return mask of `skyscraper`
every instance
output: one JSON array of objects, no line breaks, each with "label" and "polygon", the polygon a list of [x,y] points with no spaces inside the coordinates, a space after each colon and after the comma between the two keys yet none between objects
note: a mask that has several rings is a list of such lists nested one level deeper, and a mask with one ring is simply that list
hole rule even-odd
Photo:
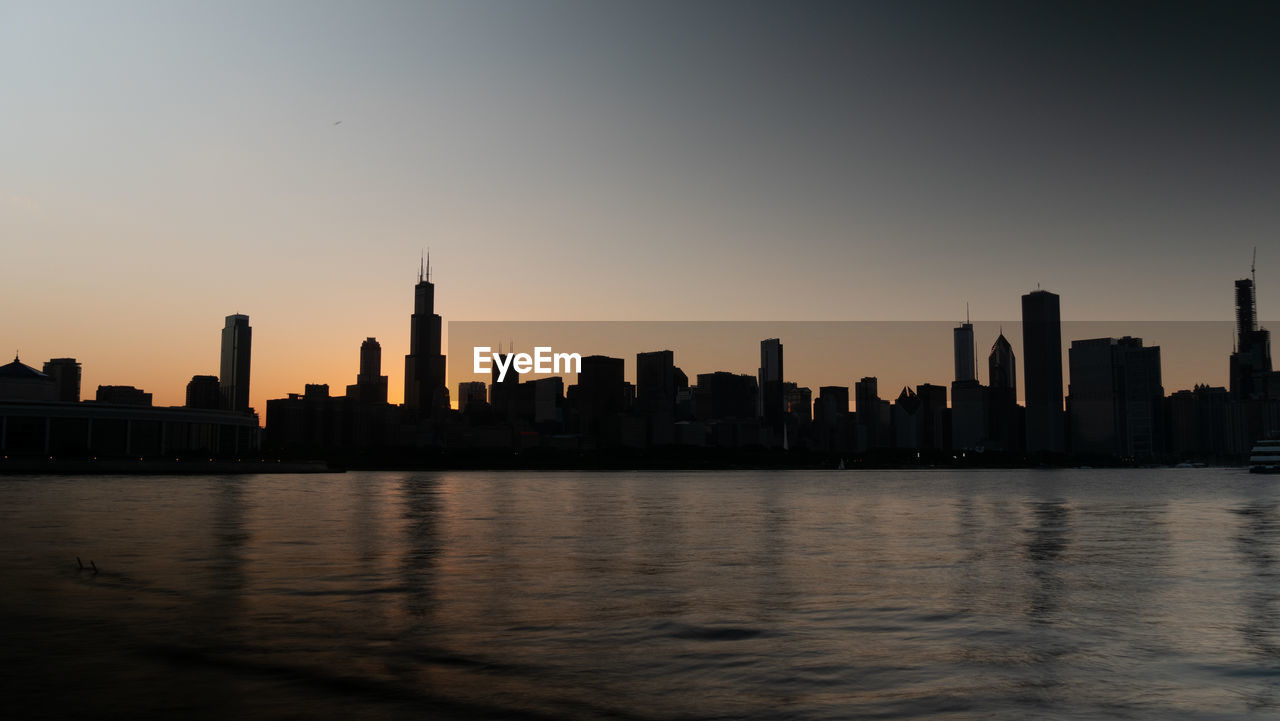
[{"label": "skyscraper", "polygon": [[859,435],[858,446],[863,449],[889,446],[893,442],[891,422],[892,418],[887,401],[883,401],[878,394],[878,377],[864,377],[854,384],[857,431]]},{"label": "skyscraper", "polygon": [[1045,290],[1037,290],[1022,296],[1022,305],[1025,404],[1026,410],[1026,451],[1031,452],[1063,452],[1065,444],[1064,429],[1060,302],[1059,296]]},{"label": "skyscraper", "polygon": [[405,382],[404,405],[422,416],[428,416],[449,406],[448,392],[445,383],[445,356],[441,355],[442,333],[442,319],[434,310],[434,286],[430,279],[429,263],[420,267],[419,280],[415,286],[414,311],[411,317],[410,351],[405,358]]},{"label": "skyscraper", "polygon": [[977,381],[974,339],[974,333],[972,324],[967,321],[954,329],[953,328],[955,382]]},{"label": "skyscraper", "polygon": [[358,402],[372,404],[383,404],[387,403],[388,387],[388,378],[380,373],[381,363],[381,346],[375,338],[369,337],[361,344],[359,371],[356,384],[347,386],[347,396]]},{"label": "skyscraper", "polygon": [[220,387],[222,407],[228,410],[243,412],[249,411],[250,369],[252,331],[247,315],[234,314],[226,317],[221,339]]},{"label": "skyscraper", "polygon": [[[985,418],[986,426],[982,437],[987,447],[1013,453],[1024,446],[1024,434],[1017,404],[1016,359],[1010,343],[1001,331],[992,347],[988,359],[989,383],[982,401],[985,405],[977,411]],[[972,402],[973,397],[963,399]]]},{"label": "skyscraper", "polygon": [[185,407],[200,409],[218,409],[221,405],[221,394],[219,381],[216,376],[206,375],[194,375],[186,387],[186,394]]},{"label": "skyscraper", "polygon": [[1244,400],[1260,398],[1264,394],[1263,379],[1272,369],[1269,330],[1257,328],[1255,284],[1253,278],[1235,280],[1236,321],[1237,327],[1236,348],[1230,357],[1229,374],[1230,392],[1233,397]]},{"label": "skyscraper", "polygon": [[1159,346],[1143,347],[1142,339],[1127,337],[1121,339],[1105,338],[1073,341],[1069,350],[1070,372],[1070,424],[1073,453],[1095,453],[1134,458],[1150,458],[1164,451],[1164,427],[1161,409],[1163,398]]},{"label": "skyscraper", "polygon": [[636,409],[645,415],[660,415],[674,417],[676,391],[674,353],[670,350],[637,353],[636,361],[637,365],[636,386]]},{"label": "skyscraper", "polygon": [[623,359],[597,355],[582,357],[581,370],[578,376],[578,409],[581,431],[585,434],[600,434],[604,423],[613,416],[624,411],[626,385],[624,377],[625,363]]},{"label": "skyscraper", "polygon": [[1016,360],[1010,344],[1001,331],[991,349],[988,360],[989,374],[989,387],[1006,389],[1016,392]]},{"label": "skyscraper", "polygon": [[487,389],[486,384],[482,381],[460,382],[458,394],[459,411],[464,411],[469,407],[484,407],[487,403]]},{"label": "skyscraper", "polygon": [[783,384],[784,380],[783,369],[783,346],[779,339],[773,338],[760,341],[761,360],[759,369],[760,403],[759,416],[763,418],[765,426],[777,430],[781,429],[786,411]]},{"label": "skyscraper", "polygon": [[[514,367],[514,349],[508,353],[504,354],[499,352],[494,357],[496,361],[491,368],[491,382],[489,388],[489,403],[499,416],[511,421],[515,420],[518,405],[520,382],[520,376]],[[500,364],[508,368],[504,375],[500,369]]]},{"label": "skyscraper", "polygon": [[81,391],[81,364],[73,358],[54,358],[44,364],[43,372],[52,378],[58,387],[58,400],[66,402],[79,402]]}]

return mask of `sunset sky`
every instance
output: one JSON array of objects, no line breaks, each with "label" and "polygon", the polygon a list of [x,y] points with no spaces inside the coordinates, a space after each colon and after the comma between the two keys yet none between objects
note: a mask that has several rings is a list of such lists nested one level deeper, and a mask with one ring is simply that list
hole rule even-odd
[{"label": "sunset sky", "polygon": [[[1064,320],[1226,321],[1232,315],[1232,280],[1248,276],[1251,251],[1257,245],[1260,316],[1280,312],[1280,13],[1273,4],[845,2],[283,2],[0,2],[0,302],[0,342],[37,368],[51,356],[74,356],[84,364],[84,397],[100,384],[136,385],[154,393],[157,405],[178,404],[192,374],[216,374],[223,316],[245,312],[254,326],[252,405],[314,383],[351,384],[364,337],[380,339],[393,402],[400,400],[419,253],[430,246],[440,312],[445,320],[961,320],[968,301],[975,321],[1017,320],[1020,295],[1040,285],[1061,295]],[[889,355],[848,372],[843,384],[896,367]],[[1207,382],[1225,385],[1230,336],[1213,336],[1221,364]],[[950,335],[938,375],[913,382],[948,382]]]}]

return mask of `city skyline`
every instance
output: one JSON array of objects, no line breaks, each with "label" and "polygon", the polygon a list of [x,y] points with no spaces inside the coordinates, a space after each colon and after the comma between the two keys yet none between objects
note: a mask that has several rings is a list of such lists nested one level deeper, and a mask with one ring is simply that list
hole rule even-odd
[{"label": "city skyline", "polygon": [[[435,312],[452,321],[492,319],[956,320],[967,301],[977,318],[1016,320],[1019,296],[1038,284],[1063,297],[1063,321],[1114,318],[1199,321],[1226,318],[1221,283],[1239,278],[1253,246],[1263,248],[1259,318],[1276,318],[1268,241],[1280,233],[1273,207],[1280,95],[1266,70],[1276,65],[1275,18],[1262,6],[1057,6],[813,3],[789,4],[548,2],[519,6],[448,2],[353,7],[335,3],[223,4],[192,8],[145,2],[47,4],[14,2],[0,10],[0,65],[13,106],[2,121],[7,174],[0,180],[0,235],[7,239],[0,300],[13,309],[0,332],[33,363],[70,355],[84,364],[84,384],[144,384],[161,403],[179,403],[190,375],[216,373],[217,342],[206,329],[231,312],[255,319],[253,407],[309,381],[350,384],[359,341],[376,336],[388,360],[407,356],[400,269],[428,245],[448,277]],[[388,361],[391,400],[401,400],[403,380]]]},{"label": "city skyline", "polygon": [[[966,326],[974,339],[978,380],[987,384],[986,343],[1003,334],[1010,342],[1017,366],[1025,364],[1020,320],[969,319],[958,321],[689,321],[458,321],[464,339],[480,342],[519,335],[520,350],[531,350],[534,343],[555,342],[585,354],[631,357],[640,352],[673,350],[677,366],[683,357],[696,359],[692,372],[727,371],[759,375],[755,335],[778,333],[779,329],[792,328],[793,364],[801,368],[800,386],[849,385],[864,375],[881,378],[881,387],[896,390],[922,383],[948,384],[955,379],[955,333]],[[1239,329],[1239,319],[1209,321],[1061,320],[1062,398],[1067,397],[1065,363],[1072,341],[1133,335],[1174,350],[1162,358],[1169,392],[1201,385],[1230,386],[1230,358]],[[257,346],[264,341],[260,330],[251,359],[254,382],[250,387],[250,406],[261,415],[266,401],[300,391],[305,384],[325,384],[340,390],[358,378],[366,349],[355,342],[330,362],[336,375],[288,375],[288,368],[308,368],[308,357],[287,355],[264,364]],[[101,385],[133,385],[154,395],[156,406],[183,406],[190,380],[225,355],[232,321],[246,325],[252,317],[238,313],[226,317],[214,359],[150,379],[134,375],[106,378],[83,356],[70,355],[80,366],[85,390]],[[423,302],[440,338],[436,343],[447,360],[433,372],[446,374],[444,389],[457,409],[457,384],[474,380],[469,368],[472,347],[468,342],[461,357],[448,353],[450,321],[430,312],[434,302],[434,284],[420,275],[415,297],[427,285],[427,300],[404,303],[412,316],[417,302]],[[402,405],[405,375],[394,362],[390,368],[387,402]],[[385,339],[369,335],[359,340],[392,348],[412,345],[393,336]],[[700,327],[693,335],[686,330],[675,334],[683,343],[669,343],[658,328]],[[706,338],[738,339],[739,345],[709,350]],[[259,382],[261,366],[276,367],[273,382],[264,389]],[[859,361],[849,364],[838,360],[840,354],[857,348]],[[815,344],[815,329],[842,329]],[[624,376],[634,383],[637,371],[633,363],[627,363]],[[570,380],[574,374],[527,374],[524,379],[564,376]],[[17,354],[37,365],[48,362],[19,350]],[[406,339],[416,332],[431,333],[415,320]],[[1025,402],[1024,385],[1015,383],[1017,402]],[[652,338],[651,347],[639,344],[638,338]],[[867,351],[867,340],[884,352]],[[1269,327],[1265,320],[1255,319],[1261,331]],[[726,330],[707,334],[716,325]],[[1230,348],[1218,347],[1224,339]]]},{"label": "city skyline", "polygon": [[[630,358],[639,353],[672,352],[677,366],[684,362],[691,373],[731,372],[749,374],[763,380],[766,341],[760,341],[760,366],[753,366],[752,353],[760,335],[786,333],[766,342],[777,346],[779,367],[782,342],[790,338],[799,375],[785,374],[782,379],[813,389],[829,385],[852,385],[857,377],[881,378],[881,388],[895,390],[920,384],[947,384],[960,378],[960,336],[973,339],[976,366],[974,381],[991,384],[991,369],[985,369],[985,338],[995,338],[992,353],[1002,338],[1014,358],[1014,379],[1019,378],[1018,363],[1025,367],[1023,321],[974,320],[966,307],[966,319],[952,325],[946,321],[466,321],[456,323],[465,353],[448,354],[449,322],[433,312],[436,288],[427,266],[422,266],[412,293],[410,337],[420,333],[424,359],[439,351],[439,360],[431,364],[435,390],[425,390],[419,406],[442,393],[458,409],[457,385],[488,376],[470,373],[471,349],[495,337],[509,337],[494,349],[517,350],[547,342],[588,355]],[[1269,345],[1267,324],[1237,307],[1235,321],[1182,322],[1170,321],[1057,321],[1051,334],[1059,349],[1061,400],[1067,397],[1069,347],[1076,341],[1135,336],[1168,349],[1162,362],[1169,392],[1201,385],[1231,387],[1239,353],[1229,353],[1225,362],[1222,349],[1204,339],[1230,333],[1233,352],[1240,337],[1259,337],[1258,350]],[[286,382],[284,392],[255,389],[252,396],[263,400],[249,405],[261,415],[267,398],[285,397],[306,385],[323,384],[336,390],[397,378],[372,372],[381,368],[381,342],[374,336],[365,337],[339,380],[297,376]],[[228,363],[241,367],[246,378],[259,361],[231,349],[252,331],[247,314],[227,315],[220,337],[223,378]],[[518,381],[559,376],[572,383],[575,373],[513,374]],[[1240,288],[1246,284],[1250,303],[1257,298],[1252,278],[1236,280],[1236,302],[1241,301]],[[156,406],[181,406],[192,390],[185,382],[182,398],[174,402],[157,396]],[[392,392],[376,388],[374,395],[394,405],[406,403]],[[1026,403],[1025,382],[1013,381],[1016,403]],[[1023,302],[1040,297],[1059,297],[1041,288],[1022,295]],[[626,362],[623,377],[634,384],[640,369]],[[123,384],[94,382],[92,373],[84,388]],[[405,371],[419,363],[411,354],[405,356]],[[78,376],[84,363],[75,357],[51,360],[76,362]],[[134,379],[140,390],[150,391],[151,383]],[[236,405],[243,406],[246,390],[240,388]],[[235,384],[223,383],[223,395]],[[212,377],[197,373],[187,379]]]}]

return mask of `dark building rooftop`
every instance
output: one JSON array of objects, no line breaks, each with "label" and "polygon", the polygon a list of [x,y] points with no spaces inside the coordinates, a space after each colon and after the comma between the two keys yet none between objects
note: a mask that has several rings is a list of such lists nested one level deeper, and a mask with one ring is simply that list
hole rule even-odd
[{"label": "dark building rooftop", "polygon": [[50,376],[44,373],[22,363],[15,354],[14,360],[10,363],[0,367],[0,378],[13,379],[50,380]]}]

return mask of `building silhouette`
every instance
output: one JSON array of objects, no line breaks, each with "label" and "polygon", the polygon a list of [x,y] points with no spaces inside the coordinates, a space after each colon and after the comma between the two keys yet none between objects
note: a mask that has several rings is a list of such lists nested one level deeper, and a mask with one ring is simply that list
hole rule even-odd
[{"label": "building silhouette", "polygon": [[184,407],[194,409],[219,409],[221,405],[221,394],[218,376],[206,375],[194,375],[186,387],[185,402]]},{"label": "building silhouette", "polygon": [[889,447],[894,444],[891,407],[889,403],[878,396],[878,377],[862,377],[854,386],[856,413],[855,417],[856,431],[855,446],[861,450],[872,448]]},{"label": "building silhouette", "polygon": [[132,386],[98,385],[95,398],[97,402],[121,405],[129,405],[151,407],[152,403],[152,394]]},{"label": "building silhouette", "polygon": [[468,408],[475,409],[487,407],[487,387],[483,381],[459,382],[458,395],[458,410],[465,413]]},{"label": "building silhouette", "polygon": [[918,448],[924,449],[941,450],[949,448],[951,444],[950,436],[947,391],[944,386],[925,383],[916,386],[916,396],[920,404],[917,420],[919,425],[917,433]]},{"label": "building silhouette", "polygon": [[[761,418],[765,427],[771,431],[780,434],[783,426],[786,413],[786,401],[784,395],[783,345],[778,337],[760,341],[760,365],[758,370],[759,396],[759,403],[757,416]],[[780,436],[776,442],[781,442]]]},{"label": "building silhouette", "polygon": [[1241,454],[1249,449],[1244,444],[1240,413],[1234,412],[1239,408],[1227,388],[1198,384],[1192,389],[1178,391],[1165,398],[1170,450],[1174,458],[1224,460]]},{"label": "building silhouette", "polygon": [[[802,387],[795,383],[789,382],[784,384],[784,397],[787,413],[803,425],[812,421],[813,398],[811,389],[807,387]],[[847,389],[846,391],[846,410],[847,408]]]},{"label": "building silhouette", "polygon": [[674,442],[678,388],[673,350],[638,353],[636,357],[636,410],[646,419],[650,444],[655,445],[666,445]]},{"label": "building silhouette", "polygon": [[[510,422],[515,420],[519,397],[520,376],[514,365],[514,350],[505,354],[499,352],[493,355],[495,360],[491,368],[491,382],[489,388],[489,402],[492,409],[498,416]],[[500,364],[507,368],[505,374],[501,373],[499,369]]]},{"label": "building silhouette", "polygon": [[1025,441],[1025,412],[1017,403],[1016,359],[1010,343],[1001,331],[994,343],[988,356],[989,385],[986,392],[986,411],[987,421],[983,446],[988,448],[1009,452],[1022,451]]},{"label": "building silhouette", "polygon": [[616,445],[620,438],[617,422],[618,415],[625,409],[629,387],[625,380],[625,359],[596,355],[582,357],[576,390],[579,430],[586,435],[594,436],[601,444]]},{"label": "building silhouette", "polygon": [[405,358],[405,381],[404,404],[413,413],[420,417],[430,417],[448,409],[450,405],[445,379],[445,356],[441,354],[442,340],[442,317],[434,312],[434,285],[430,279],[430,266],[420,267],[419,278],[414,290],[414,308],[411,318],[410,351]]},{"label": "building silhouette", "polygon": [[1068,398],[1071,451],[1078,454],[1102,454],[1130,458],[1152,458],[1164,452],[1163,394],[1159,346],[1144,347],[1141,338],[1124,337],[1120,339],[1104,338],[1073,341],[1069,349],[1070,393]]},{"label": "building silhouette", "polygon": [[221,400],[214,385],[214,410],[152,407],[151,394],[129,386],[98,386],[94,401],[74,403],[58,400],[57,385],[51,377],[16,361],[0,367],[0,453],[11,458],[105,459],[153,457],[171,460],[177,455],[192,454],[203,462],[213,457],[226,458],[257,449],[257,419],[251,415],[215,409]]},{"label": "building silhouette", "polygon": [[241,314],[234,314],[226,317],[221,339],[220,389],[222,409],[248,413],[250,409],[250,375],[252,330],[249,324],[249,317]]},{"label": "building silhouette", "polygon": [[60,392],[56,379],[21,362],[16,354],[12,363],[0,366],[0,400],[27,401],[58,401]]},{"label": "building silhouette", "polygon": [[346,387],[347,397],[358,403],[386,405],[388,394],[388,377],[381,374],[381,346],[375,338],[369,337],[361,344],[359,370],[356,383]]},{"label": "building silhouette", "polygon": [[81,400],[81,364],[74,358],[55,358],[46,362],[43,367],[43,372],[53,379],[58,389],[57,401],[77,403]]},{"label": "building silhouette", "polygon": [[955,382],[977,381],[973,324],[967,321],[953,329],[953,334]]},{"label": "building silhouette", "polygon": [[1016,359],[1010,343],[1001,331],[993,345],[988,355],[989,384],[990,388],[998,388],[1013,391],[1016,397]]},{"label": "building silhouette", "polygon": [[1044,290],[1037,290],[1022,296],[1023,351],[1026,419],[1026,450],[1031,453],[1046,452],[1059,453],[1065,451],[1061,330],[1059,296]]},{"label": "building silhouette", "polygon": [[904,386],[901,392],[893,403],[892,414],[894,441],[893,447],[901,449],[918,449],[921,445],[919,436],[921,424],[919,418],[921,402],[917,394],[908,387]]},{"label": "building silhouette", "polygon": [[1240,400],[1257,400],[1266,396],[1266,378],[1272,371],[1269,330],[1257,328],[1256,291],[1253,278],[1235,280],[1236,339],[1234,352],[1230,355],[1229,370],[1229,386],[1232,396]]},{"label": "building silhouette", "polygon": [[951,419],[951,428],[952,448],[974,450],[985,447],[990,423],[990,388],[981,385],[977,380],[952,382]]}]

